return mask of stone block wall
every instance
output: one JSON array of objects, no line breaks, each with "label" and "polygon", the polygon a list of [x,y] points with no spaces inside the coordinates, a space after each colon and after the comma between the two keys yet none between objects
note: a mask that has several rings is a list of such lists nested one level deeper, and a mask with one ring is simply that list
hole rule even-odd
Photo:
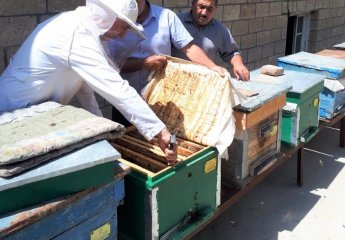
[{"label": "stone block wall", "polygon": [[[337,43],[345,42],[345,0],[219,0],[219,6],[217,10],[216,17],[226,25],[231,31],[235,39],[242,51],[242,56],[249,69],[256,69],[267,63],[275,64],[276,58],[285,55],[286,40],[288,17],[298,14],[310,13],[310,29],[308,47],[308,52],[315,52],[323,49],[330,48]],[[48,18],[62,11],[71,10],[85,3],[86,0],[0,0],[0,74],[9,62],[11,57],[37,24]],[[190,8],[191,0],[152,0],[149,2],[171,9],[176,12],[186,11]],[[105,116],[111,118],[111,106],[105,101],[97,96]],[[218,60],[219,64],[225,65]]]},{"label": "stone block wall", "polygon": [[26,38],[40,22],[60,12],[75,9],[77,6],[85,4],[85,0],[16,0],[0,0],[0,73],[2,72],[9,62],[11,57],[20,46]]},{"label": "stone block wall", "polygon": [[[258,68],[265,64],[275,64],[276,58],[285,55],[286,40],[288,19],[289,16],[308,13],[310,14],[310,29],[308,47],[307,52],[315,52],[323,49],[330,48],[337,43],[345,42],[345,0],[218,0],[219,4],[216,15],[217,19],[223,22],[231,31],[235,39],[242,51],[242,56],[247,66],[251,69]],[[181,0],[177,1],[163,0],[157,0],[152,2],[171,9],[177,12],[185,11],[189,9],[191,4],[191,0]]]}]

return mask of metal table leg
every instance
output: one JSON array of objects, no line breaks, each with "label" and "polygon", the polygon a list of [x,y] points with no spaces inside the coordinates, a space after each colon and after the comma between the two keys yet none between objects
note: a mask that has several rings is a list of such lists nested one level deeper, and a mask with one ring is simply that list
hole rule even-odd
[{"label": "metal table leg", "polygon": [[303,154],[304,147],[303,145],[298,149],[297,164],[297,183],[301,188],[303,184]]},{"label": "metal table leg", "polygon": [[340,121],[340,136],[339,145],[341,148],[345,148],[345,117],[343,117]]}]

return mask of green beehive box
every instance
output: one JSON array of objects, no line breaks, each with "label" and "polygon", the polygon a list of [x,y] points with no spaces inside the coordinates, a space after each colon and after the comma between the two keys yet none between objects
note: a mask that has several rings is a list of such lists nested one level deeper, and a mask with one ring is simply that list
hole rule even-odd
[{"label": "green beehive box", "polygon": [[283,108],[282,117],[282,131],[281,141],[290,145],[297,146],[301,142],[307,142],[318,132],[319,114],[319,96],[323,89],[325,76],[317,74],[293,71],[289,70],[284,70],[284,74],[281,76],[270,76],[261,74],[260,69],[251,72],[251,79],[254,81],[268,82],[274,84],[280,84],[293,87],[287,94],[287,105]]},{"label": "green beehive box", "polygon": [[155,113],[165,124],[171,133],[176,135],[178,147],[178,162],[172,166],[167,165],[165,156],[158,146],[157,138],[150,142],[146,141],[135,129],[128,129],[125,135],[113,141],[113,146],[121,153],[125,163],[132,167],[132,172],[125,178],[126,192],[124,202],[124,206],[119,208],[119,233],[132,239],[183,239],[212,217],[220,203],[220,159],[218,155],[219,140],[225,141],[224,150],[231,143],[232,137],[230,127],[235,125],[233,118],[231,104],[232,91],[229,79],[221,78],[219,74],[199,65],[177,59],[168,58],[168,64],[164,69],[155,73],[144,98]]},{"label": "green beehive box", "polygon": [[129,173],[130,168],[121,163],[116,160],[114,173],[111,182],[98,187],[91,188],[46,202],[17,211],[0,217],[0,239],[42,240],[53,239],[106,239],[117,240],[117,207],[122,201],[124,197],[124,176]]},{"label": "green beehive box", "polygon": [[[132,167],[132,172],[126,176],[125,183],[126,194],[125,195],[124,205],[119,208],[119,231],[121,236],[133,239],[156,239],[160,238],[175,239],[182,239],[189,234],[213,215],[219,201],[219,191],[218,187],[220,179],[218,172],[218,154],[216,149],[212,147],[207,147],[183,140],[178,138],[179,149],[189,156],[175,166],[168,166],[159,163],[159,156],[151,156],[152,159],[148,159],[141,154],[147,147],[147,142],[139,136],[139,132],[128,132],[123,138],[114,141],[113,146],[121,152],[122,157],[131,161],[119,160]],[[133,145],[128,142],[135,142]]]},{"label": "green beehive box", "polygon": [[80,149],[73,152],[57,158],[50,162],[42,166],[10,179],[6,179],[0,178],[0,215],[6,214],[13,211],[17,210],[73,193],[92,187],[101,185],[110,182],[114,179],[114,172],[115,160],[121,156],[107,141],[103,140]]}]

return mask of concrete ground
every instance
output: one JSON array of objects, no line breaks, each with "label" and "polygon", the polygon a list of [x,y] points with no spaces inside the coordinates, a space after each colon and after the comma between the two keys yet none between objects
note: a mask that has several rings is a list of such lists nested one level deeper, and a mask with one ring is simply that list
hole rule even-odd
[{"label": "concrete ground", "polygon": [[297,156],[295,155],[281,166],[253,189],[200,232],[192,239],[199,240],[298,240],[345,240],[345,149],[339,147],[339,131],[338,127],[324,129],[306,145],[304,153],[304,185],[300,188],[296,183],[296,168]]}]

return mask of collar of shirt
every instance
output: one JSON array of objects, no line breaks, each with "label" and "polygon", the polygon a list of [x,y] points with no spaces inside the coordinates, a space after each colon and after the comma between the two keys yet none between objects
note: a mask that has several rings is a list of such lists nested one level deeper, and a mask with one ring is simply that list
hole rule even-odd
[{"label": "collar of shirt", "polygon": [[151,3],[148,3],[150,8],[149,14],[142,24],[143,27],[149,24],[150,22],[153,18],[157,18],[156,15],[156,14],[153,7],[152,7]]}]

